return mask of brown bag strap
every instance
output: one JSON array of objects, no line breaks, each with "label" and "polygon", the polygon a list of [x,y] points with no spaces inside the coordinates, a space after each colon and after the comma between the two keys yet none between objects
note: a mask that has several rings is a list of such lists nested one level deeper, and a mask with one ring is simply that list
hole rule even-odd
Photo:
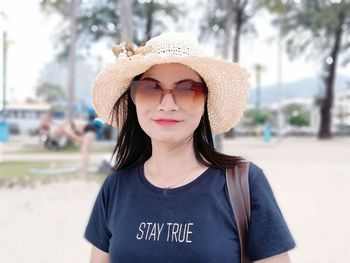
[{"label": "brown bag strap", "polygon": [[227,169],[226,170],[226,183],[229,197],[236,221],[237,225],[241,249],[241,263],[248,263],[252,262],[248,259],[246,248],[246,242],[249,224],[250,215],[251,211],[250,202],[249,177],[248,179],[249,169],[249,162],[244,162]]}]

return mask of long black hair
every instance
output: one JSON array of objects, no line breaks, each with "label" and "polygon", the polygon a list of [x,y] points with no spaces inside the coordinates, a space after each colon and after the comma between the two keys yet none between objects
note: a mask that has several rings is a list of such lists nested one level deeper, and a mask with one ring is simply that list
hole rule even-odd
[{"label": "long black hair", "polygon": [[[130,93],[129,87],[115,103],[111,112],[112,118],[112,122],[116,121],[117,125],[120,129],[117,141],[112,154],[116,157],[116,162],[112,169],[114,171],[125,168],[131,167],[137,164],[144,162],[151,157],[152,151],[151,139],[143,130],[139,124],[136,111],[136,107],[131,98]],[[206,95],[204,113],[197,128],[194,132],[193,137],[193,145],[196,159],[201,164],[205,166],[209,166],[213,165],[219,168],[225,169],[243,160],[240,156],[232,156],[221,153],[215,150],[208,114],[207,105],[207,97]],[[141,75],[137,75],[133,80],[137,80],[141,78]],[[208,95],[208,90],[205,84],[205,94]]]}]

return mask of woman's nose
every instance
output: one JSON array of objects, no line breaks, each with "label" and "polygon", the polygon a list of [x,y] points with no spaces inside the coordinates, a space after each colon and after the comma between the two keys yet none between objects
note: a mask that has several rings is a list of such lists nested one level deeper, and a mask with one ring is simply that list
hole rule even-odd
[{"label": "woman's nose", "polygon": [[175,98],[171,91],[172,90],[163,90],[163,93],[161,97],[159,107],[158,105],[158,110],[171,111],[175,110],[179,110],[178,106],[176,103]]}]

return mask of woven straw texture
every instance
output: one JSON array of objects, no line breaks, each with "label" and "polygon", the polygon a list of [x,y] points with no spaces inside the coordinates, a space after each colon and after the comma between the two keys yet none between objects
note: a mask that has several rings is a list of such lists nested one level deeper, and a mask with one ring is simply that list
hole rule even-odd
[{"label": "woven straw texture", "polygon": [[[197,42],[180,33],[166,33],[150,39],[144,46],[138,48],[129,46],[123,43],[113,48],[113,52],[117,57],[115,62],[110,64],[99,73],[94,82],[92,92],[92,97],[93,105],[99,117],[108,124],[111,124],[111,112],[114,104],[119,97],[127,90],[131,80],[136,76],[146,71],[154,65],[168,63],[180,63],[186,65],[198,73],[204,80],[208,87],[208,113],[213,135],[225,132],[234,127],[240,120],[246,107],[246,102],[249,89],[249,73],[243,68],[237,64],[222,59],[206,56]],[[113,126],[117,125],[114,119]]]}]

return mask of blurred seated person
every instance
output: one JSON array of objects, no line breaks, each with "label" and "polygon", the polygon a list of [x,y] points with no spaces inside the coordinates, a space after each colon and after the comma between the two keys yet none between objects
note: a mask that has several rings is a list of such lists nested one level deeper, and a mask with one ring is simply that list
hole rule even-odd
[{"label": "blurred seated person", "polygon": [[52,113],[50,110],[42,115],[40,124],[37,130],[38,135],[47,134],[49,133],[51,125],[52,125]]},{"label": "blurred seated person", "polygon": [[67,139],[69,140],[80,148],[81,157],[81,161],[80,174],[84,176],[88,175],[89,153],[91,146],[92,142],[96,139],[98,134],[99,134],[103,131],[104,127],[102,120],[96,119],[97,115],[93,109],[88,109],[88,121],[80,118],[75,118],[71,120],[58,125],[54,125],[51,120],[47,117],[43,117],[42,122],[40,126],[43,131],[48,125],[50,131],[49,132],[51,139],[58,141],[58,142]]}]

